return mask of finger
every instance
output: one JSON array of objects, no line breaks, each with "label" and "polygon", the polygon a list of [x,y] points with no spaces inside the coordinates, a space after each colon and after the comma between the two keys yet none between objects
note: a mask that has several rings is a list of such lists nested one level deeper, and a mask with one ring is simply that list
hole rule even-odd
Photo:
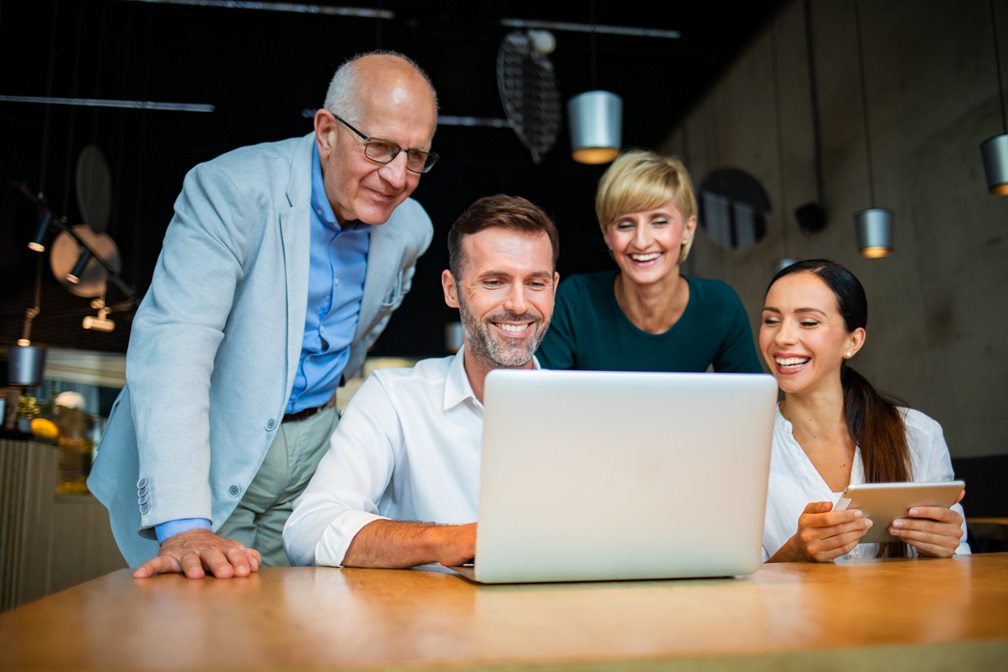
[{"label": "finger", "polygon": [[943,537],[932,535],[908,535],[900,534],[899,538],[911,546],[917,549],[919,555],[934,557],[952,557],[958,548],[958,540],[948,537]]},{"label": "finger", "polygon": [[948,508],[942,507],[914,507],[908,510],[908,514],[911,518],[918,519],[928,519],[940,522],[959,525],[962,521],[962,517],[958,512]]},{"label": "finger", "polygon": [[147,578],[155,575],[167,573],[183,573],[183,569],[182,565],[177,558],[172,555],[166,554],[161,554],[143,563],[132,575],[136,578]]},{"label": "finger", "polygon": [[181,558],[181,565],[183,573],[190,579],[199,579],[205,577],[205,572],[201,556],[195,552],[191,552],[184,554]]},{"label": "finger", "polygon": [[799,520],[799,529],[821,538],[837,536],[851,532],[864,532],[872,526],[870,519],[863,517],[861,510],[833,512],[815,514],[803,514]]},{"label": "finger", "polygon": [[246,577],[252,572],[257,570],[258,566],[254,559],[254,555],[255,551],[251,551],[243,546],[239,546],[227,549],[224,554],[233,570],[233,576],[238,577]]},{"label": "finger", "polygon": [[838,546],[832,545],[838,542],[841,538],[831,538],[824,541],[820,548],[817,548],[810,553],[811,557],[818,562],[831,562],[837,558],[850,553],[858,544],[861,535],[857,535],[854,539],[850,539]]},{"label": "finger", "polygon": [[235,574],[234,568],[228,558],[223,551],[218,548],[211,548],[202,550],[199,556],[199,564],[202,570],[204,568],[217,578],[222,579],[232,578]]},{"label": "finger", "polygon": [[820,501],[818,502],[811,502],[807,504],[803,512],[805,514],[813,514],[824,513],[832,510],[833,506],[832,502],[826,501]]}]

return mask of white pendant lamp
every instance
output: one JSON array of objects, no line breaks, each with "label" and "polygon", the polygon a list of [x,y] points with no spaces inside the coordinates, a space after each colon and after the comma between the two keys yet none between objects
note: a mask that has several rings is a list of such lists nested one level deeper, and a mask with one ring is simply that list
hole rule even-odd
[{"label": "white pendant lamp", "polygon": [[579,94],[568,101],[568,112],[573,159],[579,163],[592,164],[601,164],[613,161],[619,154],[621,143],[622,99],[611,91],[595,90]]},{"label": "white pendant lamp", "polygon": [[991,0],[991,16],[994,40],[994,49],[1003,124],[1003,134],[986,139],[980,146],[989,193],[993,195],[1008,196],[1008,121],[1006,117],[1003,85],[1001,79],[1000,61],[997,36],[996,17],[993,0]]},{"label": "white pendant lamp", "polygon": [[864,62],[861,38],[860,19],[858,3],[854,3],[864,122],[869,191],[871,207],[854,214],[855,230],[859,252],[863,256],[869,258],[879,258],[887,256],[893,252],[894,213],[888,209],[875,207],[872,168],[872,160],[864,68]]}]

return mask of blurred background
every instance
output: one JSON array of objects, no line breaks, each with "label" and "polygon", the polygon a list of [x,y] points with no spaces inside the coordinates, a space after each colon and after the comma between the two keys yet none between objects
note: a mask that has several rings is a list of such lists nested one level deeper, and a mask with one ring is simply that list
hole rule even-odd
[{"label": "blurred background", "polygon": [[[458,318],[442,301],[439,277],[447,262],[446,233],[455,217],[478,196],[500,192],[522,195],[540,204],[554,217],[561,232],[560,277],[610,267],[593,210],[595,186],[606,166],[574,162],[565,104],[580,92],[602,88],[622,98],[621,147],[645,147],[683,156],[700,195],[702,229],[684,272],[726,280],[740,293],[756,334],[765,286],[782,259],[829,257],[849,266],[866,285],[871,312],[868,345],[854,364],[875,383],[942,422],[953,455],[1005,454],[1008,428],[1004,407],[1008,361],[1005,354],[1008,200],[988,194],[979,144],[1005,131],[1003,76],[1008,48],[1008,6],[986,0],[858,2],[843,0],[770,0],[747,2],[405,2],[315,3],[107,0],[0,0],[0,350],[12,346],[23,333],[26,310],[39,306],[31,328],[32,343],[51,349],[68,370],[86,359],[107,372],[126,349],[135,302],[145,293],[185,173],[194,165],[241,145],[304,135],[337,65],[358,52],[377,48],[400,49],[427,70],[439,93],[441,118],[433,148],[443,157],[414,194],[435,221],[435,241],[418,266],[413,289],[372,351],[373,356],[413,358],[446,354],[445,327]],[[38,229],[39,201],[115,259],[119,281],[93,264],[77,288],[64,280],[80,250],[64,235],[40,255],[26,248]],[[867,208],[889,208],[894,218],[892,253],[879,259],[860,256],[853,214]],[[506,107],[518,90],[555,104],[525,106],[520,121]],[[546,47],[528,37],[528,30],[549,31]],[[101,413],[111,393],[100,395],[92,412]],[[108,321],[85,330],[84,318]]]}]

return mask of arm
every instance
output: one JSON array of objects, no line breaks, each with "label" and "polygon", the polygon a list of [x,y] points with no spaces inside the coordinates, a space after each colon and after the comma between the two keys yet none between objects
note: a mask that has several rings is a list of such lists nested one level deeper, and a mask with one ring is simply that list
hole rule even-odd
[{"label": "arm", "polygon": [[769,558],[768,562],[781,562],[804,561],[829,562],[852,551],[872,524],[870,520],[862,517],[862,512],[856,509],[834,512],[832,502],[809,502],[799,519],[797,533],[788,540],[774,555]]},{"label": "arm", "polygon": [[[965,490],[950,509],[938,507],[922,507],[911,509],[907,517],[893,521],[890,532],[914,548],[920,556],[941,557],[950,557],[955,554],[969,554],[970,550],[967,542],[965,516],[961,503]],[[908,409],[904,418],[907,428],[907,438],[911,453],[913,481],[927,482],[950,481],[955,478],[948,450],[940,424],[922,413]]]},{"label": "arm", "polygon": [[[444,438],[428,432],[429,409],[424,401],[413,407],[424,394],[409,386],[400,394],[393,372],[378,372],[370,376],[353,397],[333,435],[328,450],[283,530],[284,545],[293,565],[405,567],[432,562],[448,562],[472,557],[475,534],[475,525],[448,526],[390,521],[387,516],[444,520],[416,513],[429,495],[413,477],[414,470],[422,470],[429,489],[442,481],[439,462],[424,459],[424,448],[439,444]],[[404,417],[417,423],[404,428]],[[415,444],[426,440],[430,445]]]},{"label": "arm", "polygon": [[[239,282],[248,242],[244,237],[252,227],[235,225],[246,220],[244,209],[250,206],[225,176],[207,166],[190,172],[176,206],[176,214],[170,225],[150,289],[135,319],[127,366],[128,386],[131,395],[141,475],[150,491],[151,508],[143,513],[142,526],[149,528],[180,518],[211,518],[209,420],[210,376]],[[135,575],[143,577],[162,572],[183,571],[192,578],[203,577],[205,569],[218,576],[244,575],[258,567],[258,554],[204,530],[192,530],[178,540],[166,539],[159,556],[141,566]]]},{"label": "arm", "polygon": [[[964,521],[963,517],[957,510],[940,507],[917,507],[909,509],[909,517],[893,520],[889,532],[916,549],[921,556],[940,557],[950,557],[956,554],[961,539],[965,536],[962,528]],[[966,490],[962,491],[956,501],[957,505],[962,499]]]},{"label": "arm", "polygon": [[447,566],[458,566],[472,560],[475,555],[476,523],[461,525],[443,525],[385,520],[377,520],[363,527],[351,542],[341,565],[347,567],[357,567],[406,568],[434,562]]}]

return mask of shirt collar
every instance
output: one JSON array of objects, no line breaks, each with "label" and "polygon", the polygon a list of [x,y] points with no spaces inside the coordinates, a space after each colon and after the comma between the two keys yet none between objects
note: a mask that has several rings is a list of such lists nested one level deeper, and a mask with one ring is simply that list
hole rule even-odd
[{"label": "shirt collar", "polygon": [[311,189],[311,208],[320,221],[327,226],[339,231],[341,227],[338,222],[325,190],[325,184],[317,142],[313,146]]},{"label": "shirt collar", "polygon": [[[450,363],[448,372],[446,377],[443,410],[448,410],[470,399],[480,408],[483,404],[477,399],[465,371],[463,357],[464,345],[458,351]],[[540,369],[540,364],[534,355],[532,361],[534,369]]]}]

